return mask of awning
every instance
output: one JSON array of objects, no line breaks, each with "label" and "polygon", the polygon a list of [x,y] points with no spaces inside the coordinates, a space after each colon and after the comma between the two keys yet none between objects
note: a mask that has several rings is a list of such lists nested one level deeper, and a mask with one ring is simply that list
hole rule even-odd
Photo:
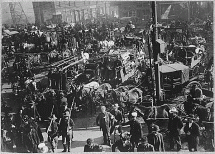
[{"label": "awning", "polygon": [[19,32],[18,31],[14,31],[4,30],[4,33],[10,35],[18,34]]},{"label": "awning", "polygon": [[179,63],[174,63],[176,64],[171,64],[163,65],[159,66],[159,69],[161,73],[167,73],[172,72],[181,71],[189,69],[189,67]]}]

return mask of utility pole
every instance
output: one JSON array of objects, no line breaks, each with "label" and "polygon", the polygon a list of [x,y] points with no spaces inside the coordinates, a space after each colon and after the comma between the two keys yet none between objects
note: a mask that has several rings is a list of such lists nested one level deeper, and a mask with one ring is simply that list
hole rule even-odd
[{"label": "utility pole", "polygon": [[158,61],[160,56],[158,55],[160,54],[159,51],[160,51],[158,43],[156,41],[158,37],[157,28],[157,13],[156,2],[154,1],[152,1],[152,15],[153,25],[152,42],[153,50],[154,62],[155,72],[155,76],[156,92],[156,102],[153,103],[156,105],[160,102],[160,77],[159,66]]},{"label": "utility pole", "polygon": [[190,1],[188,1],[188,22],[190,22]]}]

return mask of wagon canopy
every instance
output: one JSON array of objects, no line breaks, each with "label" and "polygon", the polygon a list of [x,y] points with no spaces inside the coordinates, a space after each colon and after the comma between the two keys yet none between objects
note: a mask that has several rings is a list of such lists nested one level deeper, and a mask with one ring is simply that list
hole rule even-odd
[{"label": "wagon canopy", "polygon": [[189,80],[189,67],[180,63],[173,63],[175,64],[171,64],[163,65],[159,66],[159,69],[162,74],[174,72],[180,71],[181,73],[181,82],[182,84],[187,81]]}]

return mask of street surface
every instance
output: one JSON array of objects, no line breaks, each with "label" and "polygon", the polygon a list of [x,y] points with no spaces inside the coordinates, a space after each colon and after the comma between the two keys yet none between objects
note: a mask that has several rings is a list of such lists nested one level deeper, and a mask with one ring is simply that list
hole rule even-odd
[{"label": "street surface", "polygon": [[[84,150],[84,145],[86,144],[86,140],[89,138],[93,138],[95,143],[99,144],[103,144],[103,140],[102,131],[100,131],[99,127],[95,125],[95,116],[91,117],[90,116],[86,118],[77,118],[73,119],[75,124],[74,131],[74,136],[73,141],[71,145],[71,152],[83,152]],[[3,96],[5,100],[7,100],[9,106],[13,108],[13,112],[17,111],[18,104],[14,101],[14,95],[12,94],[12,90],[10,85],[6,83],[3,84],[2,96]],[[49,124],[44,122],[39,124],[41,127],[43,134],[44,140],[47,146],[50,147],[50,145],[47,139],[46,127]],[[59,153],[63,151],[62,141],[62,137],[59,137],[59,141],[58,148],[55,152]],[[187,142],[184,142],[184,138],[183,140],[182,151],[187,152],[188,152],[187,146]],[[111,152],[111,148],[109,146],[103,145],[103,151],[107,152]],[[147,128],[148,127],[143,124],[143,131],[144,135],[147,135]],[[129,131],[130,127],[123,127],[123,131]],[[111,139],[113,144],[114,139],[114,135],[112,134]],[[199,146],[199,151],[204,151],[204,149],[200,147]],[[169,143],[165,142],[166,143],[165,147],[168,148],[168,144]],[[117,134],[116,140],[120,138]],[[143,122],[141,118],[140,120],[142,122]]]}]

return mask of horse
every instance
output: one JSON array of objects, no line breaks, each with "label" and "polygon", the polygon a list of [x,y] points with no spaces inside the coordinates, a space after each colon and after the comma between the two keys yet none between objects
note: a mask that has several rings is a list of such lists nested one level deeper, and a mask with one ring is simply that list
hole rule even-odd
[{"label": "horse", "polygon": [[137,111],[138,115],[142,117],[147,125],[148,127],[148,131],[151,132],[151,125],[156,122],[158,124],[159,126],[166,125],[166,124],[163,120],[155,122],[157,121],[155,120],[158,119],[167,119],[169,118],[169,114],[170,106],[169,108],[168,104],[164,104],[160,106],[145,107],[145,106],[137,104],[134,104],[131,109],[129,113],[129,120],[131,117],[131,113],[135,111]]},{"label": "horse", "polygon": [[104,83],[100,85],[94,93],[93,96],[94,96],[93,99],[94,102],[98,102],[100,104],[104,104],[108,103],[106,101],[106,96],[108,92],[109,91],[113,88],[112,87],[109,83]]},{"label": "horse", "polygon": [[48,57],[49,64],[50,63],[58,61],[59,57],[59,52],[55,50],[52,51],[47,55]]},{"label": "horse", "polygon": [[79,110],[84,110],[88,111],[89,106],[91,106],[91,115],[93,112],[93,107],[95,104],[93,102],[93,94],[95,90],[99,87],[99,83],[94,81],[91,82],[87,84],[80,83],[82,84],[78,85],[74,84],[78,81],[73,81],[70,85],[70,91],[67,96],[68,102],[68,107],[78,111]]},{"label": "horse", "polygon": [[26,90],[26,91],[32,93],[36,91],[37,91],[37,84],[34,80],[28,79],[24,82]]},{"label": "horse", "polygon": [[132,89],[125,92],[121,92],[120,97],[120,101],[123,102],[130,103],[127,105],[134,104],[135,104],[139,102],[142,102],[142,90],[141,90],[138,88],[132,88]]},{"label": "horse", "polygon": [[211,113],[212,115],[211,108],[209,107],[205,107],[201,105],[196,104],[193,109],[192,112],[193,110],[194,115],[198,116],[199,118],[199,124],[201,125],[203,121],[210,121],[211,119],[211,115],[212,117]]}]

